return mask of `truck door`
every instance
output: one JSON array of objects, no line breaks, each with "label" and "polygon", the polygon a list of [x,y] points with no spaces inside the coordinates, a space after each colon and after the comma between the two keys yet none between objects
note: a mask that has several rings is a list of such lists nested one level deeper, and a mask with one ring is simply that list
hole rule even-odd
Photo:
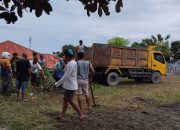
[{"label": "truck door", "polygon": [[156,70],[158,71],[163,75],[167,74],[166,73],[166,63],[163,55],[161,54],[163,53],[157,52],[153,52],[152,61],[152,70],[156,71]]}]

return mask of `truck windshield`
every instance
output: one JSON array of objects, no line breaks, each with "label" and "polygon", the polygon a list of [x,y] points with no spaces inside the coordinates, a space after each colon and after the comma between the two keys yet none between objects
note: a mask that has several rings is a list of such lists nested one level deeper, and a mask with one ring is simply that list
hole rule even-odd
[{"label": "truck windshield", "polygon": [[154,59],[164,64],[165,64],[165,61],[163,55],[160,53],[154,53]]}]

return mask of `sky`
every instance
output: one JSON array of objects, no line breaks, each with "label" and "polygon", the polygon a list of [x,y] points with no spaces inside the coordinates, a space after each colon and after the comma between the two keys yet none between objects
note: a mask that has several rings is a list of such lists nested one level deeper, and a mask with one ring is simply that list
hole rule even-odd
[{"label": "sky", "polygon": [[39,18],[37,18],[34,13],[28,13],[24,12],[23,18],[18,20],[15,24],[8,25],[4,20],[0,20],[0,42],[10,40],[24,46],[29,48],[29,36],[31,36],[31,48],[39,52],[47,53],[51,53],[57,51],[61,51],[61,47],[66,44],[78,45],[78,41],[82,39],[85,45],[90,46],[94,43],[107,43],[107,39],[108,40],[116,36],[123,37],[130,40],[132,42],[137,42],[141,41],[141,39],[150,37],[152,35],[161,34],[165,37],[167,34],[171,34],[170,41],[180,40],[180,0],[123,0],[124,6],[121,13],[115,13],[115,8],[114,10],[115,3],[111,2],[110,6],[111,16],[104,16],[100,18],[97,13],[97,12],[88,17],[84,8],[82,4],[77,0],[71,0],[67,2],[66,0],[50,0],[53,10],[50,15],[44,14]]}]

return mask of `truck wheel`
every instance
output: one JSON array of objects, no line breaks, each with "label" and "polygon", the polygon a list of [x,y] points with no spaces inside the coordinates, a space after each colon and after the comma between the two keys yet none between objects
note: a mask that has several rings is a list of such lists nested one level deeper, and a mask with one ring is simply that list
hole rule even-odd
[{"label": "truck wheel", "polygon": [[153,72],[151,79],[151,82],[154,83],[159,83],[161,81],[162,77],[160,73],[158,72]]},{"label": "truck wheel", "polygon": [[110,72],[107,77],[107,84],[110,86],[117,86],[119,82],[119,75],[118,74],[114,72]]}]

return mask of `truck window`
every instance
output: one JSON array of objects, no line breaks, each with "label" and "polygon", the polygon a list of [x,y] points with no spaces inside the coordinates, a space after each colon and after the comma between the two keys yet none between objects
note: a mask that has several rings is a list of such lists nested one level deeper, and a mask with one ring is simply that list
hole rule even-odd
[{"label": "truck window", "polygon": [[165,61],[163,55],[160,53],[154,53],[154,59],[164,64],[165,64]]}]

